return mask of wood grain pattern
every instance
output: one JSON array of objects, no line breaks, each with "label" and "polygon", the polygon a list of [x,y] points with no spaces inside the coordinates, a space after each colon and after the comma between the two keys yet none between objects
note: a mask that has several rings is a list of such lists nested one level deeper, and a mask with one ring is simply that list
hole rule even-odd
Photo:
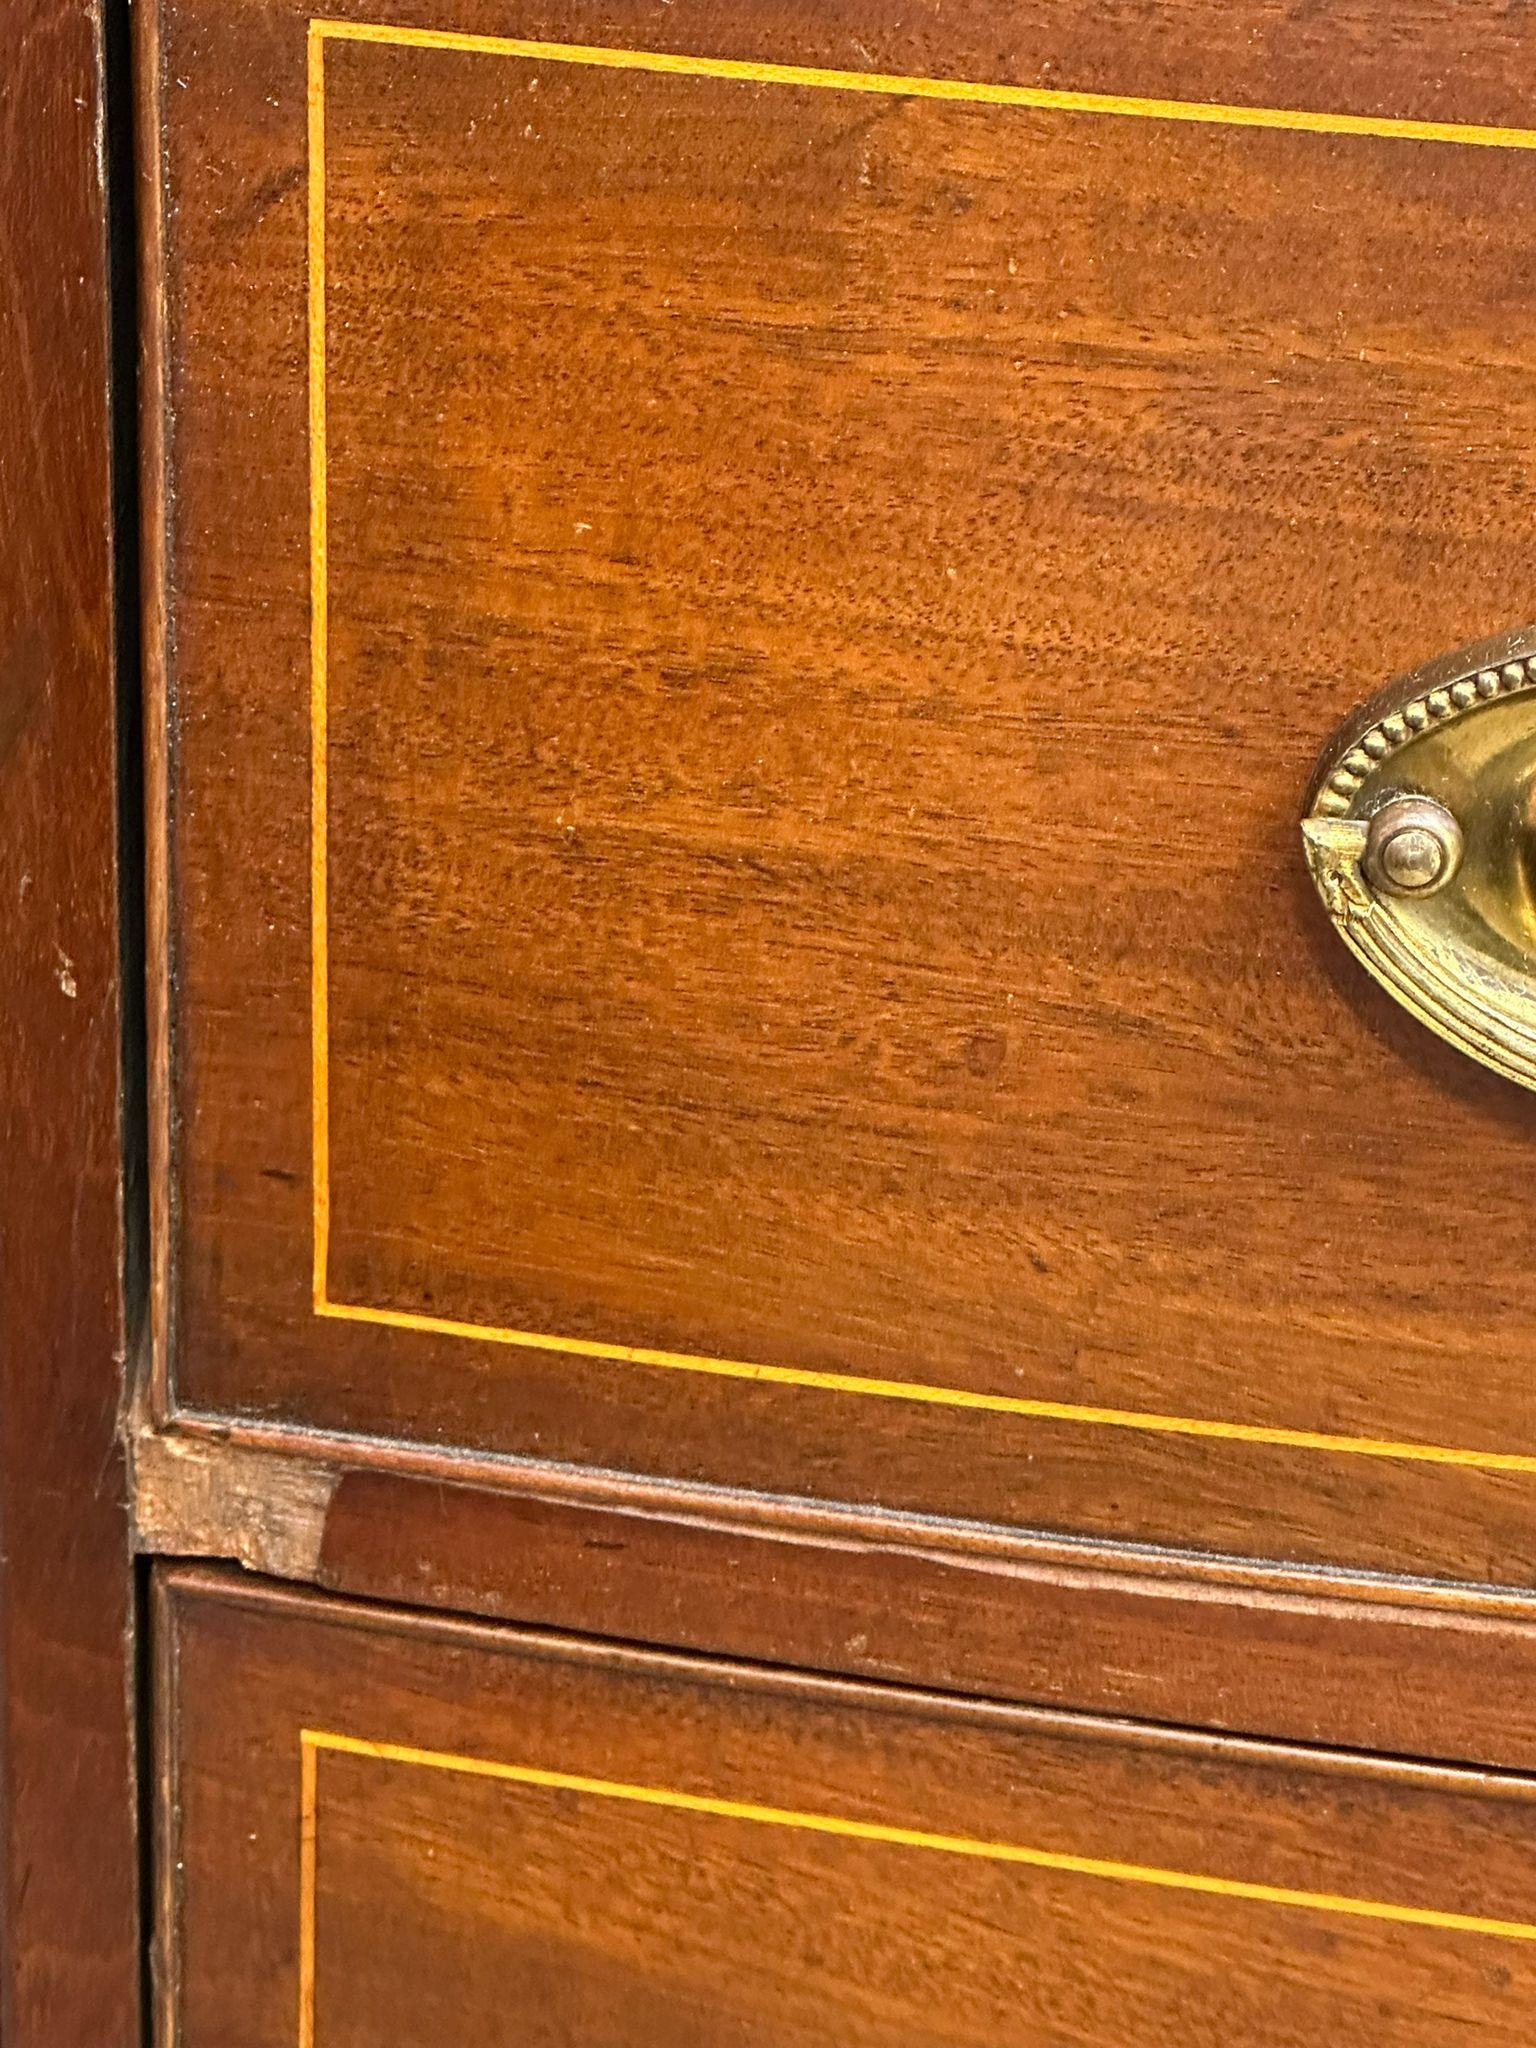
[{"label": "wood grain pattern", "polygon": [[1506,1909],[1531,1895],[1530,1783],[1137,1729],[1131,1724],[961,1705],[899,1690],[833,1684],[289,1597],[212,1573],[181,1571],[161,1580],[162,1712],[174,1763],[166,1815],[180,1883],[163,1936],[175,1957],[177,2048],[342,2048],[353,2042],[504,2041],[510,2019],[528,2041],[856,2043],[1019,2042],[1146,2048],[1174,2039],[1233,2048],[1316,2039],[1440,2048],[1472,2029],[1490,2043],[1528,2039],[1536,1981],[1531,1927]]},{"label": "wood grain pattern", "polygon": [[[163,253],[171,333],[175,742],[175,1268],[165,1334],[186,1407],[1014,1524],[1525,1583],[1533,1471],[1492,1469],[1534,1457],[1522,1196],[1531,1107],[1418,1035],[1331,957],[1295,849],[1295,809],[1317,739],[1387,671],[1527,611],[1528,268],[1536,156],[1514,149],[1177,125],[336,41],[325,53],[327,1299],[420,1328],[313,1318],[304,22],[273,0],[228,23],[198,0],[173,0],[164,25],[178,86],[165,138],[175,223]],[[812,22],[795,9],[545,10],[529,34],[799,62],[1468,121],[1514,118],[1495,81],[1527,30],[1502,16],[1473,47],[1448,9],[1417,10],[1414,53],[1362,3],[1318,26],[1293,9],[1251,6],[1244,46],[1203,7],[1149,7],[1093,49],[1087,9],[891,13],[872,3]],[[461,1323],[768,1368],[780,1385],[484,1343],[429,1326]],[[1098,1410],[1256,1427],[1259,1443],[1100,1426]],[[1457,1450],[1465,1468],[1286,1440],[1287,1433]],[[894,1398],[792,1380],[880,1381]],[[908,1385],[981,1405],[909,1404]],[[447,26],[504,28],[470,5]]]},{"label": "wood grain pattern", "polygon": [[826,1672],[1232,1732],[1523,1770],[1536,1768],[1536,1607],[1528,1595],[1211,1559],[1049,1537],[902,1522],[886,1514],[771,1502],[606,1475],[491,1467],[472,1485],[463,1456],[428,1462],[399,1452],[359,1465],[346,1445],[324,1458],[179,1431],[134,1437],[136,1527],[140,1547],[158,1555],[236,1560],[250,1570],[352,1596]]},{"label": "wood grain pattern", "polygon": [[130,1749],[131,1579],[124,1477],[115,1438],[123,1332],[119,1114],[119,1003],[106,199],[103,189],[103,10],[91,0],[12,0],[0,39],[0,605],[0,1317],[0,2036],[9,2048],[134,2048],[139,2018],[133,1763]]},{"label": "wood grain pattern", "polygon": [[[599,1505],[353,1470],[339,1476],[315,1564],[301,1575],[337,1593],[859,1677],[1226,1732],[1524,1770],[1536,1768],[1536,1619],[1526,1602],[1255,1570],[1245,1574],[1046,1540],[960,1546],[856,1516],[818,1530],[732,1520],[722,1506],[669,1514],[656,1505]],[[220,1521],[240,1541],[243,1516]]]}]

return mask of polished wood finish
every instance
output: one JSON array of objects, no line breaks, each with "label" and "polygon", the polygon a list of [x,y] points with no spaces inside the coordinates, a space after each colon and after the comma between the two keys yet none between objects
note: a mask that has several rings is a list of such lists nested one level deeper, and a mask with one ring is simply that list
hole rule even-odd
[{"label": "polished wood finish", "polygon": [[[1525,1189],[1533,1106],[1420,1034],[1336,960],[1303,875],[1294,821],[1317,741],[1393,668],[1528,612],[1529,513],[1521,489],[1533,349],[1518,289],[1536,215],[1536,156],[1524,148],[1006,107],[326,37],[317,60],[292,0],[161,0],[165,230],[152,256],[166,304],[168,829],[162,1405],[236,1423],[402,1438],[743,1489],[1255,1555],[1527,1583],[1536,1472]],[[1536,31],[1512,14],[1468,36],[1464,9],[1149,3],[1130,26],[1085,6],[556,5],[518,24],[530,36],[699,56],[1461,122],[1516,122]],[[325,563],[312,562],[310,304],[323,240]],[[405,28],[505,31],[502,12],[391,10]],[[497,1331],[666,1354],[658,1364],[499,1341]],[[1360,1438],[1467,1454],[1470,1463],[1360,1454]],[[312,674],[312,565],[329,654]]]},{"label": "polished wood finish", "polygon": [[0,1429],[0,2037],[8,2048],[129,2048],[138,2038],[137,1871],[130,1744],[131,1576],[124,1476],[115,1436],[123,1348],[111,458],[102,9],[92,0],[10,0],[4,11],[0,136],[0,723]]},{"label": "polished wood finish", "polygon": [[159,1556],[233,1558],[255,1572],[360,1597],[1019,1702],[1063,1706],[1240,1733],[1525,1770],[1536,1768],[1536,1604],[1526,1595],[1258,1566],[1055,1539],[896,1524],[890,1516],[697,1495],[573,1473],[494,1472],[494,1486],[447,1479],[411,1463],[384,1469],[299,1457],[176,1433],[145,1432],[134,1441],[139,1541]]},{"label": "polished wood finish", "polygon": [[899,1689],[846,1685],[288,1596],[240,1578],[184,1569],[161,1580],[160,1708],[165,1750],[167,2040],[182,2048],[348,2048],[348,2043],[549,2042],[848,2044],[1068,2043],[1084,2048],[1271,2048],[1280,2040],[1439,2048],[1454,2041],[1526,2042],[1536,2010],[1532,1782],[1148,1730],[1122,1722],[958,1704]]},{"label": "polished wood finish", "polygon": [[[896,1532],[869,1516],[845,1516],[840,1527],[737,1519],[699,1502],[687,1515],[645,1503],[541,1498],[369,1470],[341,1472],[302,1576],[337,1593],[962,1693],[1243,1734],[1536,1771],[1536,1610],[1527,1599],[1434,1595],[1427,1589],[1215,1566],[1198,1573],[1178,1561],[1041,1540],[937,1545],[931,1532]],[[281,1501],[284,1486],[251,1478],[244,1491],[255,1501]],[[239,1511],[221,1524],[249,1556]]]},{"label": "polished wood finish", "polygon": [[513,23],[487,0],[345,0],[318,25],[291,0],[150,0],[140,13],[156,1371],[131,1420],[140,1546],[188,1562],[155,1566],[158,2036],[178,2048],[477,2042],[1116,2048],[1524,2044],[1536,2018],[1536,1607],[1526,1179],[1536,1105],[1421,1035],[1337,954],[1304,875],[1296,820],[1317,744],[1391,670],[1529,614],[1527,267],[1536,228],[1536,143],[1520,93],[1536,29],[1514,9],[1473,30],[1454,0],[1148,0],[1110,14],[1084,0],[543,0]]}]

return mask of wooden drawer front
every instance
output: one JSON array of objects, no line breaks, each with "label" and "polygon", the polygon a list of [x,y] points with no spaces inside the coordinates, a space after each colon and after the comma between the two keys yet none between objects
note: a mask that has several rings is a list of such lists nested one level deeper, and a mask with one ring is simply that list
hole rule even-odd
[{"label": "wooden drawer front", "polygon": [[1529,1783],[1140,1730],[1128,1724],[962,1705],[919,1694],[792,1678],[258,1591],[236,1579],[183,1571],[161,1585],[162,1683],[170,1998],[179,2048],[377,2048],[377,2043],[680,2044],[1077,2044],[1077,2048],[1271,2048],[1288,2041],[1410,2048],[1461,2041],[1528,2043],[1536,2017],[1536,1835]]},{"label": "wooden drawer front", "polygon": [[[1529,612],[1533,331],[1520,285],[1536,253],[1536,151],[1474,69],[1454,106],[1425,97],[1467,38],[1450,7],[1424,8],[1409,65],[1387,0],[1337,9],[1335,74],[1275,38],[1262,62],[1206,48],[1267,6],[1181,6],[1182,38],[1094,54],[1087,5],[1050,8],[1058,40],[998,5],[943,40],[947,11],[861,0],[831,29],[796,8],[547,9],[526,43],[489,7],[313,24],[284,1],[163,0],[165,277],[168,360],[173,1195],[166,1313],[176,1397],[188,1407],[1015,1523],[1478,1576],[1522,1576],[1536,1484],[1526,1101],[1430,1042],[1344,970],[1309,893],[1295,821],[1314,749],[1351,704],[1398,667]],[[1114,99],[1086,105],[1034,87],[1087,80]]]}]

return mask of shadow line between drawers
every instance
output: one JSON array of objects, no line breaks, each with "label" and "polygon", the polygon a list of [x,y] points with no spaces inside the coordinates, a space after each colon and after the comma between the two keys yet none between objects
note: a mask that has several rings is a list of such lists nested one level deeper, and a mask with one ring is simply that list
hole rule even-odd
[{"label": "shadow line between drawers", "polygon": [[324,1752],[728,1820],[1030,1868],[1065,1875],[1144,1886],[1508,1941],[1536,1942],[1535,1924],[1245,1881],[803,1811],[358,1738],[335,1732],[305,1729],[301,1731],[299,1998],[298,2048],[315,2048],[316,1916],[318,1862],[319,1756]]},{"label": "shadow line between drawers", "polygon": [[309,492],[311,597],[310,739],[311,1005],[313,1312],[319,1317],[640,1366],[690,1371],[744,1381],[992,1413],[1036,1420],[1511,1473],[1536,1474],[1536,1454],[1494,1451],[978,1392],[937,1384],[791,1367],[529,1331],[331,1299],[329,1290],[330,1152],[328,854],[328,559],[326,401],[326,211],[325,44],[333,40],[614,70],[985,105],[1000,108],[1437,145],[1536,151],[1536,130],[1104,94],[976,81],[852,72],[593,45],[562,44],[312,17],[307,29],[308,149],[307,244]]}]

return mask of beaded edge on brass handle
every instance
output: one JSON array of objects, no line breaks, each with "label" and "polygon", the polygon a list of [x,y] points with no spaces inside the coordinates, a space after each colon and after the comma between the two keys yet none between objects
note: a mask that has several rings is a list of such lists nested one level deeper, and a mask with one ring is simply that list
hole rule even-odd
[{"label": "beaded edge on brass handle", "polygon": [[1412,1015],[1466,1055],[1528,1088],[1536,1089],[1536,765],[1536,625],[1528,625],[1439,658],[1391,684],[1346,722],[1323,753],[1308,793],[1301,829],[1310,873],[1331,922],[1360,964]]}]

